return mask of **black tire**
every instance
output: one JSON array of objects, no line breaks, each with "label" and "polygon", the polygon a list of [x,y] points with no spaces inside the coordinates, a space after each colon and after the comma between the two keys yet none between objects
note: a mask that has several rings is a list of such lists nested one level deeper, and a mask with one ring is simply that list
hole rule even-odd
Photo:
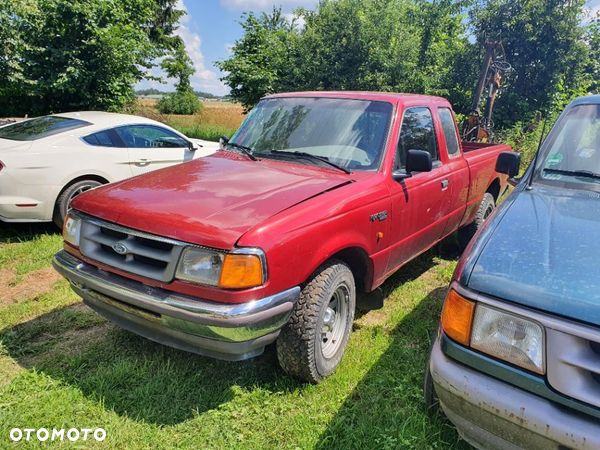
[{"label": "black tire", "polygon": [[65,187],[57,199],[54,210],[53,221],[58,227],[62,229],[63,223],[71,201],[79,194],[86,191],[101,185],[102,183],[99,181],[91,179],[84,179],[75,182]]},{"label": "black tire", "polygon": [[491,213],[495,210],[495,200],[492,194],[486,192],[484,195],[474,219],[472,223],[462,228],[458,232],[458,239],[461,250],[464,250],[470,241],[476,233],[482,226]]},{"label": "black tire", "polygon": [[356,302],[356,291],[354,277],[348,266],[340,261],[332,260],[319,268],[303,289],[288,322],[282,330],[276,344],[278,359],[281,366],[289,375],[306,382],[317,383],[336,369],[342,358],[352,329]]}]

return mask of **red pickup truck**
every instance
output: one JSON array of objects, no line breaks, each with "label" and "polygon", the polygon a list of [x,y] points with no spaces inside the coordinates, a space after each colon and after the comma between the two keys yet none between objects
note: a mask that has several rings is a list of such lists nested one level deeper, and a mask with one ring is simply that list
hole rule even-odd
[{"label": "red pickup truck", "polygon": [[199,354],[239,361],[262,353],[266,345],[276,341],[279,362],[290,375],[315,383],[332,372],[341,361],[351,330],[356,306],[377,304],[370,295],[397,269],[456,230],[468,238],[493,209],[496,201],[506,187],[513,154],[507,145],[460,144],[451,106],[447,100],[431,96],[357,92],[309,92],[272,95],[261,100],[230,140],[222,140],[222,149],[214,155],[95,189],[75,198],[64,227],[64,246],[52,263],[91,308],[124,328],[161,343]]}]

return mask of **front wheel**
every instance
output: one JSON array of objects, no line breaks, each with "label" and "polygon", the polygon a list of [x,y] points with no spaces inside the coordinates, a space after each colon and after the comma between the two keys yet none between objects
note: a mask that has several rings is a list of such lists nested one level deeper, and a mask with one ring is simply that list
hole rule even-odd
[{"label": "front wheel", "polygon": [[336,369],[342,358],[351,332],[356,302],[356,291],[354,277],[348,266],[340,261],[330,261],[318,269],[316,273],[304,287],[288,321],[277,340],[277,354],[280,365],[290,375],[307,382],[317,383]]},{"label": "front wheel", "polygon": [[484,195],[474,219],[472,223],[462,228],[458,232],[458,239],[461,250],[464,250],[477,231],[482,227],[487,218],[491,215],[495,208],[495,200],[492,194],[486,192]]}]

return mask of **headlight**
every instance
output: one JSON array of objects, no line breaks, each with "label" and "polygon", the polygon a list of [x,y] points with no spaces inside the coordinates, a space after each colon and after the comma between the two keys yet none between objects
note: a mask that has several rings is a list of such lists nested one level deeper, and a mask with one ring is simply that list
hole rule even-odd
[{"label": "headlight", "polygon": [[244,249],[242,253],[224,253],[209,249],[189,247],[184,250],[178,266],[176,277],[182,280],[230,289],[238,289],[254,287],[263,284],[266,272],[261,251],[256,249]]},{"label": "headlight", "polygon": [[72,215],[67,215],[64,222],[63,229],[63,237],[64,241],[76,247],[79,246],[81,226],[81,219]]},{"label": "headlight", "polygon": [[446,335],[461,344],[500,359],[540,374],[544,374],[544,330],[540,325],[530,320],[473,301],[464,297],[454,289],[450,289],[442,309],[441,327]]},{"label": "headlight", "polygon": [[541,326],[529,320],[478,304],[474,316],[471,337],[471,347],[475,349],[529,370],[542,374],[544,373],[543,348],[543,330]]}]

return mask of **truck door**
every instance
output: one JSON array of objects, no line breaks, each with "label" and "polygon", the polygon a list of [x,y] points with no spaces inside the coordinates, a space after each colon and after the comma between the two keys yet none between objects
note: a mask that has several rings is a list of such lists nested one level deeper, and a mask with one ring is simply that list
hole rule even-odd
[{"label": "truck door", "polygon": [[404,112],[395,161],[393,170],[401,170],[405,167],[406,155],[409,149],[427,150],[432,155],[433,167],[432,172],[417,173],[401,181],[394,181],[391,188],[392,212],[391,248],[388,272],[393,270],[408,261],[434,244],[441,236],[445,228],[446,220],[442,206],[442,200],[447,180],[447,168],[440,160],[432,113],[428,107],[410,107]]},{"label": "truck door", "polygon": [[464,215],[469,194],[470,176],[468,164],[461,152],[460,144],[455,120],[451,109],[447,107],[438,107],[438,115],[448,157],[447,164],[447,188],[442,206],[444,213],[447,217],[447,222],[442,236],[449,235],[458,228]]}]

